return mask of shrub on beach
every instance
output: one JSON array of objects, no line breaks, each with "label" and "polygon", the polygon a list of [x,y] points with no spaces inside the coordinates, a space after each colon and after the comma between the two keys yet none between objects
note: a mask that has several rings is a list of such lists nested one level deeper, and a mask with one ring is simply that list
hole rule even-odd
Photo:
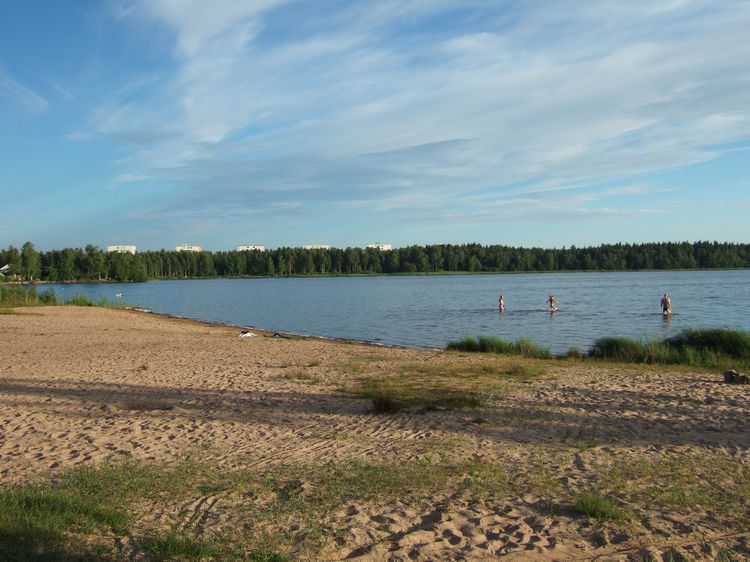
[{"label": "shrub on beach", "polygon": [[723,355],[737,359],[750,360],[750,333],[742,331],[723,328],[713,329],[688,329],[675,336],[667,339],[664,343],[669,346],[679,350],[690,349]]},{"label": "shrub on beach", "polygon": [[451,341],[447,344],[446,349],[470,352],[480,352],[519,355],[530,358],[551,358],[549,350],[540,347],[530,339],[526,338],[520,338],[514,343],[496,337],[482,336],[475,338],[468,336],[460,340]]},{"label": "shrub on beach", "polygon": [[[693,366],[717,368],[733,368],[750,366],[750,333],[743,331],[724,328],[711,328],[709,329],[688,329],[675,336],[661,340],[649,340],[620,337],[605,337],[597,339],[587,355],[575,348],[558,357],[576,359],[592,358],[627,363],[666,364],[681,364]],[[524,357],[548,359],[552,357],[549,350],[542,348],[528,338],[520,338],[513,343],[496,337],[483,336],[476,338],[468,336],[462,339],[449,342],[445,349],[469,352],[483,352],[520,355]]]},{"label": "shrub on beach", "polygon": [[675,336],[658,341],[635,340],[627,338],[608,337],[597,340],[589,353],[590,357],[632,363],[667,364],[682,364],[706,367],[722,367],[750,364],[750,332],[720,328],[718,329],[688,329]]},{"label": "shrub on beach", "polygon": [[8,286],[0,286],[0,304],[11,306],[23,306],[54,305],[59,304],[53,289],[48,288],[41,292],[38,292],[36,287],[32,286],[10,285]]},{"label": "shrub on beach", "polygon": [[0,305],[12,307],[31,306],[47,306],[66,305],[77,306],[118,308],[128,306],[124,303],[115,303],[102,296],[99,301],[95,301],[83,294],[79,293],[75,293],[65,301],[58,298],[54,290],[50,287],[39,292],[35,286],[10,285],[6,286],[0,285]]}]

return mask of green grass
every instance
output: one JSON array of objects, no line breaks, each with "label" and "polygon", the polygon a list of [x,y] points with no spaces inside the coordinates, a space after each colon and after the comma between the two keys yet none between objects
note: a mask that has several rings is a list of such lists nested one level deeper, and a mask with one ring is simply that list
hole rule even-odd
[{"label": "green grass", "polygon": [[450,341],[447,345],[445,349],[452,350],[474,352],[481,352],[502,354],[519,355],[530,358],[548,359],[552,357],[551,353],[546,349],[541,348],[528,338],[520,338],[514,342],[510,342],[501,338],[486,336],[481,336],[477,338],[467,336],[461,340]]},{"label": "green grass", "polygon": [[9,285],[10,286],[0,285],[0,304],[13,307],[28,306],[36,306],[55,305],[59,303],[54,291],[50,288],[39,293],[35,286]]},{"label": "green grass", "polygon": [[[115,558],[112,537],[132,537],[135,558],[150,561],[175,560],[256,560],[283,561],[300,558],[292,552],[310,553],[311,560],[329,542],[331,534],[321,526],[326,515],[348,503],[375,501],[429,502],[435,493],[447,493],[457,489],[483,497],[489,494],[507,493],[510,487],[508,474],[499,467],[485,463],[450,462],[444,454],[435,459],[425,457],[418,461],[379,464],[362,461],[328,464],[277,465],[263,469],[222,469],[188,461],[172,466],[130,462],[123,464],[74,469],[50,482],[0,489],[0,560],[18,561],[71,559],[84,560]],[[176,523],[170,528],[155,528],[148,515],[157,504],[160,510],[172,510],[174,514],[166,520],[181,521],[181,507],[208,494],[218,494],[240,500],[221,535],[215,535],[211,529],[183,528]],[[295,522],[295,530],[288,530],[291,521]]]},{"label": "green grass", "polygon": [[313,384],[319,384],[322,380],[317,376],[303,370],[297,370],[290,373],[285,373],[281,376],[285,379],[290,380],[295,380],[307,382]]},{"label": "green grass", "polygon": [[[750,368],[750,333],[743,331],[724,328],[713,328],[709,329],[688,329],[675,336],[661,340],[646,340],[621,337],[605,337],[597,339],[588,355],[575,348],[558,357],[574,360],[596,359],[624,363],[639,363],[659,365],[686,365],[705,368]],[[528,358],[552,359],[549,351],[538,346],[528,339],[522,338],[513,343],[499,338],[482,336],[477,338],[469,337],[448,343],[445,349],[472,352],[479,352],[518,355]]]},{"label": "green grass", "polygon": [[205,558],[212,557],[217,553],[217,548],[207,541],[188,536],[183,536],[173,530],[160,535],[150,535],[144,538],[141,542],[141,546],[148,556],[150,561],[157,562],[171,560],[201,560]]},{"label": "green grass", "polygon": [[750,333],[738,330],[720,329],[688,329],[673,337],[657,341],[638,340],[612,337],[602,338],[596,341],[590,353],[593,358],[629,363],[664,364],[679,364],[697,367],[722,368],[738,367],[743,368],[750,366]]},{"label": "green grass", "polygon": [[0,285],[0,305],[7,307],[48,306],[62,305],[81,306],[92,306],[112,308],[124,308],[128,306],[126,303],[113,302],[104,297],[97,301],[93,301],[88,297],[82,294],[78,293],[73,294],[69,299],[64,300],[59,299],[51,287],[40,291],[34,286],[11,285],[9,286]]},{"label": "green grass", "polygon": [[[111,549],[111,541],[99,539],[109,533],[128,534],[135,519],[135,504],[154,495],[182,493],[186,488],[186,473],[194,476],[195,470],[186,465],[171,470],[133,463],[76,469],[66,473],[53,483],[6,488],[0,491],[0,560],[26,561],[35,560],[86,559],[97,560],[102,553]],[[179,550],[181,559],[200,559],[206,549],[191,537],[154,534],[143,539],[152,560],[162,560],[161,553]]]},{"label": "green grass", "polygon": [[598,520],[622,520],[627,518],[627,512],[615,504],[612,500],[595,493],[588,493],[584,494],[579,494],[574,500],[572,509],[576,512]]},{"label": "green grass", "polygon": [[[510,502],[527,494],[542,498],[550,512],[562,506],[601,522],[617,522],[639,517],[640,511],[688,514],[747,529],[750,500],[750,472],[744,461],[724,455],[687,454],[662,456],[641,455],[612,463],[610,455],[597,456],[594,450],[586,452],[589,469],[583,490],[561,483],[556,466],[565,466],[565,458],[528,457],[521,472],[513,460],[506,463],[452,460],[442,447],[437,453],[423,453],[417,460],[376,463],[361,460],[336,463],[279,464],[261,468],[228,469],[188,460],[173,466],[131,462],[70,470],[49,482],[0,489],[0,561],[63,560],[137,559],[147,561],[178,560],[252,560],[274,562],[320,559],[342,534],[328,516],[345,506],[387,506],[399,501],[419,512],[435,508],[436,498],[451,496],[459,502]],[[185,507],[208,495],[218,497],[225,517],[221,530],[184,523]],[[134,552],[116,553],[112,546],[115,537],[129,537]],[[151,515],[156,507],[167,515],[156,529]]]},{"label": "green grass", "polygon": [[448,361],[439,363],[405,364],[396,367],[396,371],[380,377],[366,377],[346,390],[372,400],[373,411],[377,413],[391,413],[410,408],[420,408],[424,410],[452,410],[481,408],[505,395],[511,382],[530,383],[544,373],[544,368],[535,364],[510,363],[477,363]]}]

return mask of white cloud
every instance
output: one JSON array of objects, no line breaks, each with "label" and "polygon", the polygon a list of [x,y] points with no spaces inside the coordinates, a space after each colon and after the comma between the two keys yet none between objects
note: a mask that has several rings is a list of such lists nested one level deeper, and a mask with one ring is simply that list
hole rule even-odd
[{"label": "white cloud", "polygon": [[115,189],[123,185],[133,183],[138,183],[148,181],[154,178],[152,175],[142,174],[138,174],[126,173],[118,176],[113,179],[109,186],[110,189]]},{"label": "white cloud", "polygon": [[16,105],[21,106],[33,112],[40,112],[46,109],[49,105],[46,99],[41,96],[28,87],[20,83],[15,80],[0,68],[0,96],[4,97]]},{"label": "white cloud", "polygon": [[283,3],[283,0],[255,0],[247,2],[232,0],[216,0],[209,2],[202,0],[144,0],[139,7],[144,13],[160,20],[176,30],[177,36],[178,53],[185,57],[192,57],[209,46],[213,40],[218,43],[215,48],[230,43],[236,48],[242,48],[252,36],[251,30],[254,25],[248,25],[248,21],[268,10]]},{"label": "white cloud", "polygon": [[[596,190],[598,199],[627,194],[650,195],[654,189],[629,185],[632,177],[710,160],[730,149],[723,146],[750,137],[750,43],[744,40],[750,21],[750,5],[742,1],[709,5],[689,1],[526,4],[518,9],[479,1],[463,4],[423,1],[343,4],[330,10],[271,0],[250,3],[162,0],[139,3],[137,12],[174,30],[177,68],[171,76],[152,82],[141,97],[118,96],[98,104],[88,129],[124,142],[133,149],[133,162],[155,179],[185,189],[178,205],[206,214],[259,206],[273,212],[290,204],[357,204],[366,200],[372,208],[391,209],[406,201],[413,212],[477,200],[469,195],[480,190],[487,195],[482,213],[499,213],[509,205],[494,207],[489,203],[508,193],[580,189]],[[651,213],[651,209],[617,211],[613,204],[601,209],[571,207],[570,214]],[[451,18],[451,24],[434,24],[440,17]],[[612,180],[625,183],[626,187],[610,188]]]}]

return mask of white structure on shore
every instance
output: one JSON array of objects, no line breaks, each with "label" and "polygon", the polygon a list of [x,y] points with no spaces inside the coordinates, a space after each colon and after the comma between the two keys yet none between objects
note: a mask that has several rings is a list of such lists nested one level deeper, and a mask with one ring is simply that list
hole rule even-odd
[{"label": "white structure on shore", "polygon": [[136,245],[110,245],[106,247],[108,253],[127,253],[136,254]]},{"label": "white structure on shore", "polygon": [[331,249],[331,245],[313,244],[311,245],[306,245],[302,247],[305,250],[327,250]]},{"label": "white structure on shore", "polygon": [[240,245],[236,247],[236,251],[240,252],[245,251],[256,251],[265,252],[266,250],[265,246],[261,245]]},{"label": "white structure on shore", "polygon": [[202,247],[197,245],[179,245],[174,247],[174,251],[179,252],[200,252],[202,251]]},{"label": "white structure on shore", "polygon": [[375,242],[377,243],[369,244],[366,246],[367,248],[376,249],[383,251],[388,251],[392,250],[392,245],[383,243]]}]

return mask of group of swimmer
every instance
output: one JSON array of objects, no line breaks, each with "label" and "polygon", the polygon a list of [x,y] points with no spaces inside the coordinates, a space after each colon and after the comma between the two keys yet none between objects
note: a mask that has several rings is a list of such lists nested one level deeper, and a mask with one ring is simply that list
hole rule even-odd
[{"label": "group of swimmer", "polygon": [[[668,316],[672,314],[672,304],[668,294],[665,292],[661,300],[661,306],[663,316]],[[557,306],[559,303],[554,294],[550,294],[547,300],[548,306],[547,310],[550,312],[555,312],[559,309]],[[501,294],[498,302],[499,306],[499,310],[501,313],[505,311],[505,305],[504,296]]]},{"label": "group of swimmer", "polygon": [[[548,305],[548,311],[553,312],[558,310],[557,306],[558,302],[554,294],[550,294],[549,298],[547,299]],[[501,294],[499,297],[499,311],[504,313],[505,309],[505,305],[504,296]]]}]

